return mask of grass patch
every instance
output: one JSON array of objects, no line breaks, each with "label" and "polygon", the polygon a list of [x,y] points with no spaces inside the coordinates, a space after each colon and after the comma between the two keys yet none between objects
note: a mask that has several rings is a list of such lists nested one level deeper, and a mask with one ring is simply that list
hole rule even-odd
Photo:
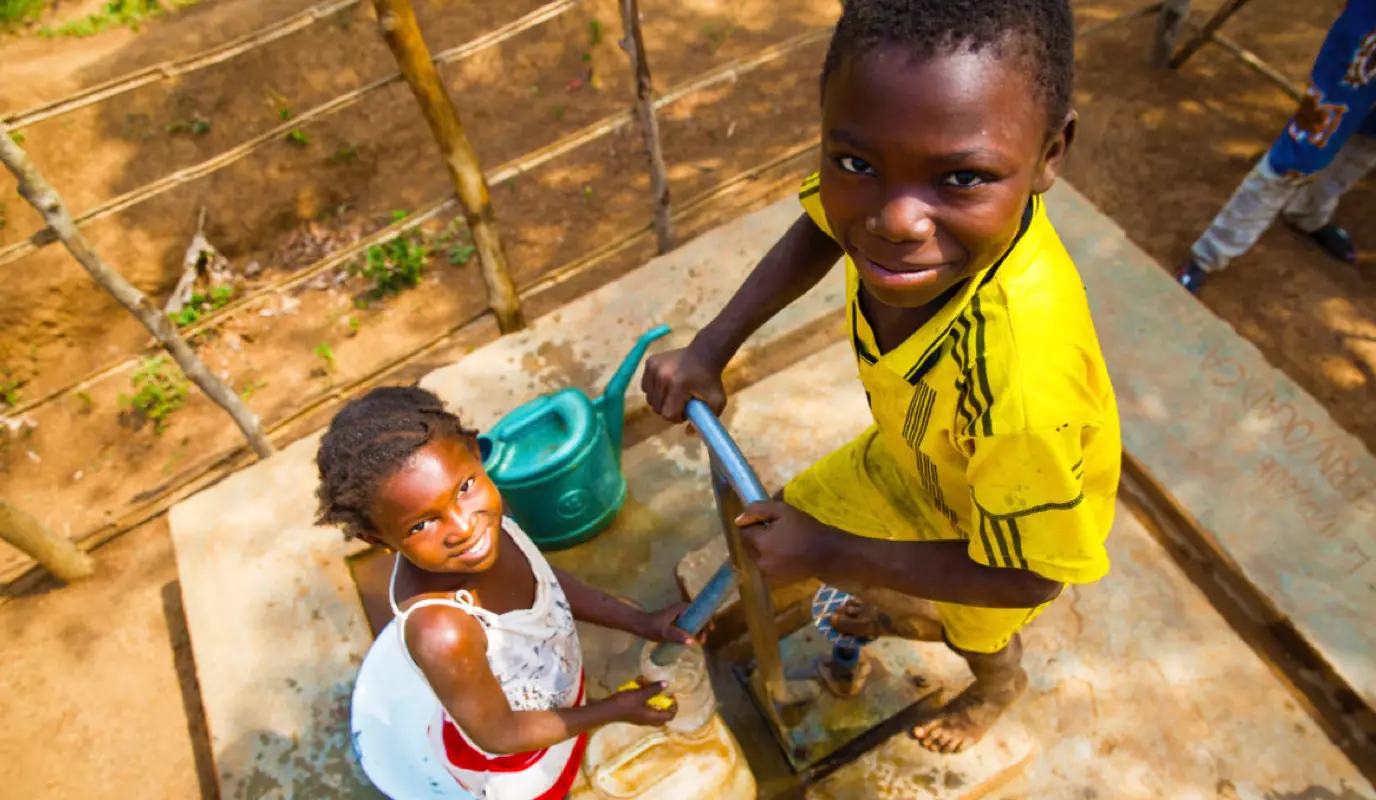
[{"label": "grass patch", "polygon": [[143,361],[131,379],[131,384],[135,392],[132,396],[120,395],[120,405],[142,419],[153,423],[155,432],[160,434],[165,430],[168,418],[187,403],[190,383],[175,363],[165,356],[157,356]]},{"label": "grass patch", "polygon": [[10,29],[31,20],[38,18],[44,8],[46,0],[0,0],[0,29]]},{"label": "grass patch", "polygon": [[83,18],[65,23],[57,28],[45,26],[39,30],[39,35],[45,37],[88,37],[116,27],[127,27],[137,32],[143,23],[153,18],[193,4],[198,0],[110,0],[101,11]]},{"label": "grass patch", "polygon": [[190,301],[180,310],[176,312],[169,312],[169,317],[179,328],[195,323],[207,315],[225,306],[232,300],[234,293],[233,288],[228,286],[219,286],[211,289],[208,295],[197,292],[193,294]]}]

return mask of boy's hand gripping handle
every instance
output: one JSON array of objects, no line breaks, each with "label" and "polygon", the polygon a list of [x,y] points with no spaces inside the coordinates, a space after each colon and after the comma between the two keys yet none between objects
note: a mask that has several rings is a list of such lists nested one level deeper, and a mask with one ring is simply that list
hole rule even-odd
[{"label": "boy's hand gripping handle", "polygon": [[[738,448],[716,416],[704,402],[694,398],[687,402],[686,415],[720,466],[731,486],[746,505],[769,499],[764,488]],[[705,628],[734,587],[735,577],[729,561],[717,571],[689,606],[675,622],[675,626],[695,636]],[[651,657],[655,664],[663,666],[674,662],[683,646],[666,642],[658,645],[652,652]]]}]

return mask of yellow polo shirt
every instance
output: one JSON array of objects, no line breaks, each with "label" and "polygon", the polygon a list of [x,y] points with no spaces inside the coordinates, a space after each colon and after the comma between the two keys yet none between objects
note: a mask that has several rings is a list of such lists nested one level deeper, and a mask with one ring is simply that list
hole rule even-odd
[{"label": "yellow polo shirt", "polygon": [[[1099,347],[1081,278],[1047,218],[1041,197],[1033,198],[1016,241],[1000,262],[969,279],[929,322],[890,352],[882,355],[858,302],[859,281],[854,264],[846,257],[849,334],[875,423],[861,437],[799,475],[785,489],[785,499],[828,525],[868,537],[908,540],[965,540],[972,560],[988,566],[1026,569],[1061,583],[1086,583],[1101,579],[1110,568],[1104,542],[1112,522],[1121,465],[1121,443],[1115,397]],[[799,199],[814,223],[832,235],[820,202],[815,174],[804,182]]]}]

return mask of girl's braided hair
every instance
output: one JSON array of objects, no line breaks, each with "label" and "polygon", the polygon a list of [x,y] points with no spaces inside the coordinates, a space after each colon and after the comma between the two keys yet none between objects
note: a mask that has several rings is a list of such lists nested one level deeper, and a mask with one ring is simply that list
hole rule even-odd
[{"label": "girl's braided hair", "polygon": [[377,487],[398,469],[420,448],[440,438],[453,437],[476,450],[477,431],[465,427],[457,415],[447,410],[437,395],[417,387],[390,386],[377,388],[351,402],[334,417],[320,444],[316,459],[319,473],[317,524],[338,526],[350,538],[376,533],[369,514]]}]

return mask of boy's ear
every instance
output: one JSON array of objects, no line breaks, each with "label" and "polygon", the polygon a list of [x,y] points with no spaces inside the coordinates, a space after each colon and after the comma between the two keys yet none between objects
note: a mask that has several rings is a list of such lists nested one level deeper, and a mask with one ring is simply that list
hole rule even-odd
[{"label": "boy's ear", "polygon": [[1038,175],[1034,179],[1032,190],[1034,194],[1042,194],[1049,191],[1063,167],[1066,156],[1075,138],[1077,128],[1078,116],[1076,110],[1070,110],[1067,114],[1060,130],[1049,139],[1042,158]]}]

